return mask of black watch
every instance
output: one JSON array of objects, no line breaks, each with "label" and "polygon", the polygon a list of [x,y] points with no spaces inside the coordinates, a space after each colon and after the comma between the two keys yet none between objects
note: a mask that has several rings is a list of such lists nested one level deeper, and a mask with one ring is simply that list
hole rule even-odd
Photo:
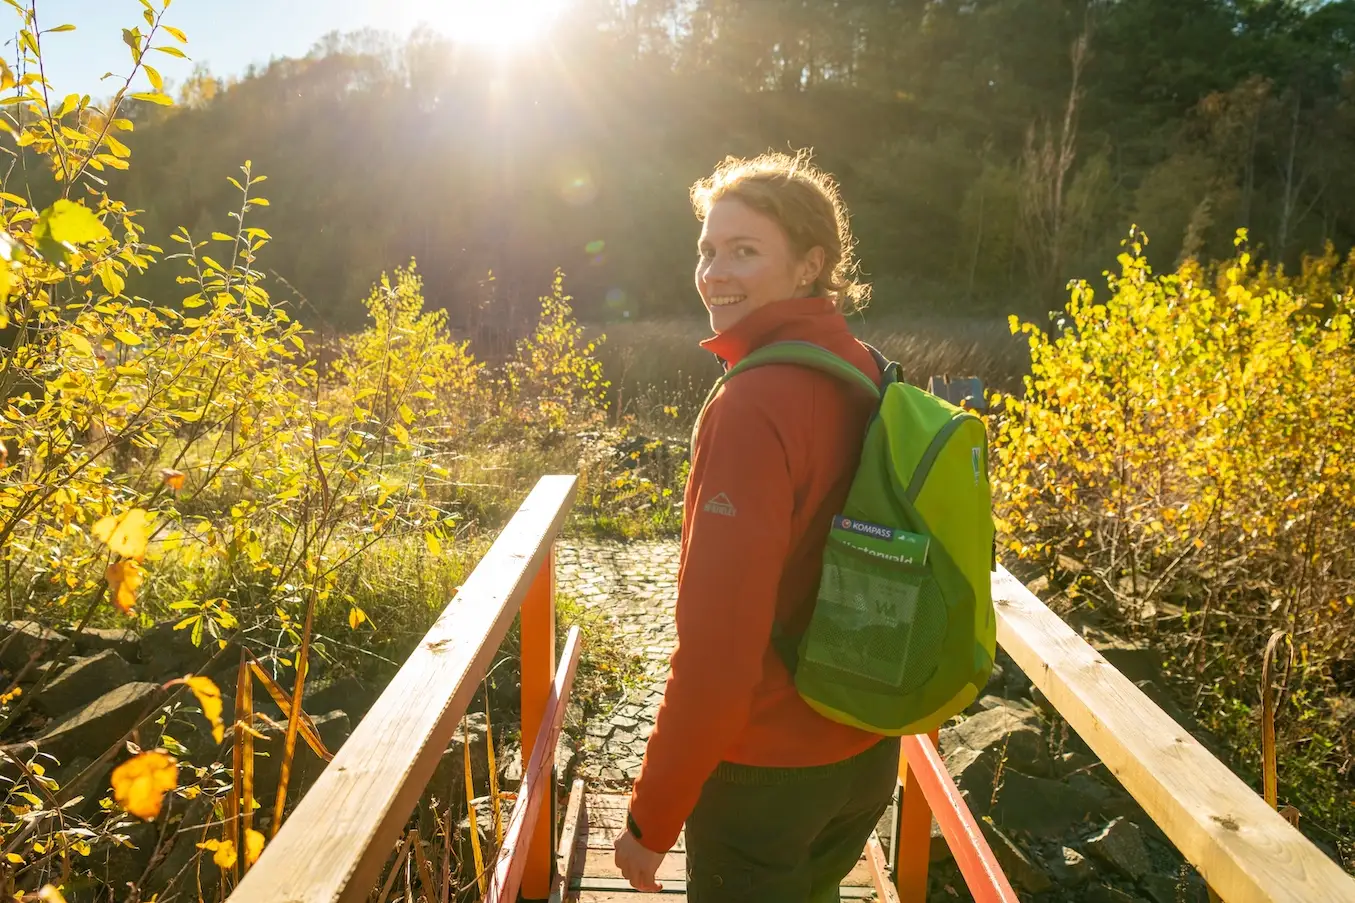
[{"label": "black watch", "polygon": [[626,828],[637,841],[642,840],[642,832],[632,813],[628,810],[626,816]]}]

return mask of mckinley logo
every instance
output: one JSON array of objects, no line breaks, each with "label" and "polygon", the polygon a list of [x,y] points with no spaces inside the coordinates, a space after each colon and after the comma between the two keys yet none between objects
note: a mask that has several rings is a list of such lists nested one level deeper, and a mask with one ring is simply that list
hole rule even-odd
[{"label": "mckinley logo", "polygon": [[734,517],[736,514],[736,509],[726,494],[722,492],[707,501],[703,507],[705,511],[715,514],[728,517]]}]

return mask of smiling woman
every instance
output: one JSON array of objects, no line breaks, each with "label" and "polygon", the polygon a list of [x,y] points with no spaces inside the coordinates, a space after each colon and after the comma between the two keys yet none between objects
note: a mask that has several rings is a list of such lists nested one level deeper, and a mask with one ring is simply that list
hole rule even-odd
[{"label": "smiling woman", "polygon": [[429,24],[458,43],[507,48],[532,43],[561,13],[570,0],[420,0],[422,7],[420,11]]}]

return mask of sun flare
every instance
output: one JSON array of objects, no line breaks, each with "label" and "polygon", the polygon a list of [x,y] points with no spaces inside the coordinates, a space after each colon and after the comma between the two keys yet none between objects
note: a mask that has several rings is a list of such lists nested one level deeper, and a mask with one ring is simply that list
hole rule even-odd
[{"label": "sun flare", "polygon": [[457,42],[490,47],[509,48],[529,44],[541,34],[561,13],[570,0],[418,0],[419,15],[432,27]]}]

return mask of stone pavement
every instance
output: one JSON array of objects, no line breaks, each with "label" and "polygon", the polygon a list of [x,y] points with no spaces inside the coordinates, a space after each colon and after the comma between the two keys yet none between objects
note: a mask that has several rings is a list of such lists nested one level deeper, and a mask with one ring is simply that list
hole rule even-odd
[{"label": "stone pavement", "polygon": [[587,727],[581,773],[595,786],[627,787],[638,775],[648,737],[652,731],[667,677],[668,661],[676,642],[674,608],[676,600],[679,544],[675,540],[626,543],[598,541],[560,543],[557,548],[557,592],[575,597],[588,608],[597,609],[612,621],[637,654],[644,656],[645,676],[617,706]]}]

